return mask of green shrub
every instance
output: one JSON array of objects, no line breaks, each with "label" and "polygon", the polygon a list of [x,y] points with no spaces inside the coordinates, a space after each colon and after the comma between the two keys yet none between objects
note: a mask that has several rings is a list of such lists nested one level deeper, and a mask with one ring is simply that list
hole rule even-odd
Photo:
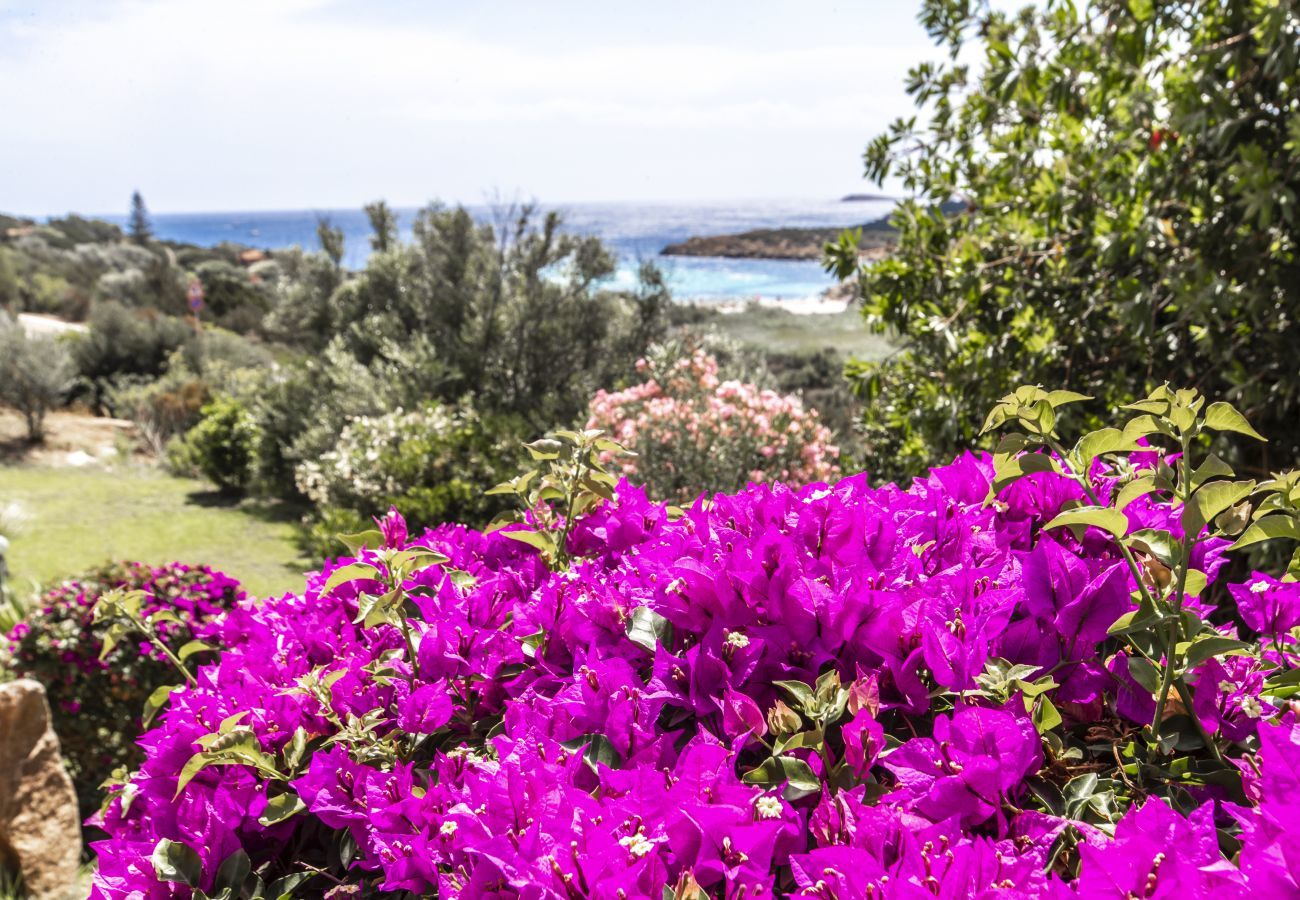
[{"label": "green shrub", "polygon": [[92,606],[104,592],[117,588],[146,591],[145,613],[168,608],[178,619],[158,626],[168,646],[176,653],[190,640],[206,635],[205,627],[244,595],[236,580],[205,567],[191,567],[177,563],[155,568],[135,561],[109,565],[51,588],[34,603],[27,618],[8,633],[7,671],[15,677],[33,677],[45,686],[62,752],[73,778],[83,817],[98,809],[101,783],[118,767],[135,767],[142,757],[133,740],[140,733],[145,702],[158,687],[175,683],[178,675],[172,665],[140,640],[122,640],[100,659],[106,626],[92,622]]},{"label": "green shrub", "polygon": [[222,395],[202,408],[200,421],[185,435],[182,445],[175,450],[176,462],[188,462],[225,493],[244,493],[251,481],[259,436],[256,426],[243,404],[233,397]]},{"label": "green shrub", "polygon": [[96,303],[90,315],[88,331],[75,342],[71,350],[78,372],[91,384],[95,403],[102,406],[111,383],[123,375],[157,377],[165,371],[171,354],[192,337],[194,331],[181,319],[152,312],[130,310],[114,301]]},{"label": "green shrub", "polygon": [[328,545],[341,526],[356,524],[396,506],[414,526],[430,526],[449,521],[481,526],[504,508],[503,501],[484,492],[513,472],[521,428],[514,419],[480,415],[470,408],[431,404],[417,411],[397,411],[379,416],[355,418],[344,427],[333,448],[317,458],[301,461],[295,472],[298,489],[317,507],[319,518],[313,543],[329,547],[332,556],[342,548]]}]

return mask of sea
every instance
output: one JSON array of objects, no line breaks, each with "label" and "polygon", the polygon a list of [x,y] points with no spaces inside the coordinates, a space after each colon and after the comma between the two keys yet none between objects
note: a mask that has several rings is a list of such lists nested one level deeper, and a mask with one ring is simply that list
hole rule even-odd
[{"label": "sea", "polygon": [[[640,264],[652,260],[664,271],[675,299],[709,303],[756,299],[774,301],[804,300],[816,297],[835,283],[818,261],[662,256],[663,247],[696,235],[727,234],[761,228],[796,227],[852,227],[889,215],[894,203],[890,200],[807,199],[701,203],[599,203],[539,204],[539,208],[560,211],[565,229],[602,238],[618,257],[618,271],[609,281],[612,288],[633,287]],[[207,246],[227,241],[273,250],[295,245],[315,250],[317,219],[324,216],[345,233],[346,245],[345,265],[360,269],[370,252],[368,220],[360,209],[160,214],[151,216],[157,237]],[[417,208],[396,209],[403,237],[408,239]],[[470,212],[484,222],[496,221],[499,212],[488,205],[468,206]],[[109,216],[110,220],[124,224],[125,216]]]}]

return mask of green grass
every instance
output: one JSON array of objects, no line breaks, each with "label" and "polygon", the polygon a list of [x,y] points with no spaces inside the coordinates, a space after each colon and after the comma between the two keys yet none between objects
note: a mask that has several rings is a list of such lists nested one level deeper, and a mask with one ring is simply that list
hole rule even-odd
[{"label": "green grass", "polygon": [[882,359],[892,351],[893,347],[887,338],[868,330],[859,311],[853,307],[841,313],[795,314],[776,308],[751,305],[738,312],[710,316],[707,323],[720,333],[741,343],[771,352],[792,353],[807,353],[831,348],[843,355],[871,361]]},{"label": "green grass", "polygon": [[109,560],[133,559],[153,563],[173,561],[211,565],[240,580],[251,594],[262,597],[301,587],[303,570],[313,567],[300,558],[293,515],[273,507],[232,503],[210,491],[202,482],[170,476],[152,468],[136,465],[119,465],[111,469],[46,467],[13,465],[0,467],[0,509],[16,503],[21,518],[8,553],[11,586],[23,592],[33,579],[40,584],[69,576]]}]

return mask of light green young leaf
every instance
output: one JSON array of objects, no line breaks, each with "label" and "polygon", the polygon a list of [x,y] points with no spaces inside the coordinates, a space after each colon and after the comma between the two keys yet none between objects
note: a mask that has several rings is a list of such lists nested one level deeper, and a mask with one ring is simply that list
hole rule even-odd
[{"label": "light green young leaf", "polygon": [[1061,512],[1044,526],[1045,530],[1065,526],[1089,526],[1098,528],[1118,539],[1123,537],[1128,529],[1128,520],[1120,511],[1107,507],[1083,506]]},{"label": "light green young leaf", "polygon": [[1219,431],[1229,431],[1244,434],[1257,440],[1267,442],[1265,438],[1252,427],[1241,413],[1228,403],[1219,401],[1211,404],[1205,411],[1204,420],[1206,426]]},{"label": "light green young leaf", "polygon": [[1114,503],[1114,508],[1118,510],[1124,510],[1135,500],[1156,490],[1156,478],[1152,475],[1144,475],[1125,484],[1118,494]]},{"label": "light green young leaf", "polygon": [[553,553],[555,549],[554,539],[548,535],[533,531],[525,530],[516,530],[502,533],[505,537],[534,547],[545,553]]},{"label": "light green young leaf", "polygon": [[383,535],[377,530],[371,529],[352,534],[343,534],[337,535],[337,539],[347,547],[355,555],[363,548],[377,549],[383,545]]},{"label": "light green young leaf", "polygon": [[183,661],[187,660],[189,657],[197,653],[215,650],[216,648],[211,645],[197,639],[186,642],[177,652],[178,658]]},{"label": "light green young leaf", "polygon": [[172,692],[180,688],[180,685],[165,685],[154,690],[147,699],[144,705],[142,716],[142,725],[146,728],[150,725],[158,713],[166,703]]},{"label": "light green young leaf", "polygon": [[1054,409],[1069,404],[1093,399],[1091,396],[1067,390],[1054,390],[1047,393],[1046,400]]},{"label": "light green young leaf", "polygon": [[1239,550],[1257,543],[1278,538],[1285,538],[1300,541],[1300,526],[1295,519],[1287,515],[1274,515],[1254,521],[1228,550]]},{"label": "light green young leaf", "polygon": [[342,584],[361,579],[380,580],[380,572],[373,564],[361,562],[354,562],[333,571],[321,590],[321,594],[327,594]]}]

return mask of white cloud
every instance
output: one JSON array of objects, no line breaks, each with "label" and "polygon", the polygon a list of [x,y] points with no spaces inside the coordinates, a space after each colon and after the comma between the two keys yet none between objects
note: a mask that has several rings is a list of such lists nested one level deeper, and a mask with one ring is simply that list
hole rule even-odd
[{"label": "white cloud", "polygon": [[[648,188],[660,196],[831,193],[855,186],[861,149],[874,130],[911,107],[901,88],[904,70],[928,52],[921,32],[875,36],[876,44],[775,47],[728,43],[725,35],[646,42],[589,26],[589,38],[554,46],[424,22],[385,23],[380,13],[348,15],[321,0],[228,0],[221,2],[124,0],[46,14],[0,16],[0,107],[6,111],[6,140],[0,143],[0,171],[7,171],[0,204],[32,212],[112,209],[137,185],[158,209],[347,205],[381,193],[399,202],[417,202],[433,194],[474,200],[484,188],[517,186],[552,200],[636,197]],[[798,14],[785,5],[768,12],[776,18]]]}]

